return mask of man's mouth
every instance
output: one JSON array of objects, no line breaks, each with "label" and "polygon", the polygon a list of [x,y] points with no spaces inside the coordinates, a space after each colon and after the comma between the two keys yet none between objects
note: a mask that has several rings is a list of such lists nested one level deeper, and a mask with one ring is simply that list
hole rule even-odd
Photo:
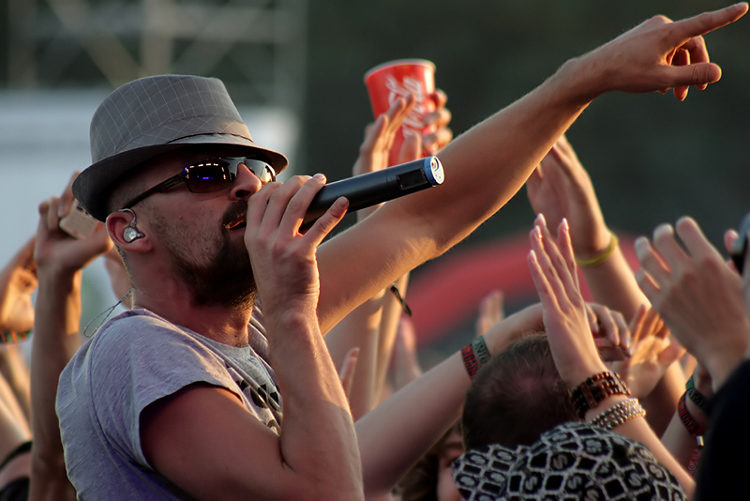
[{"label": "man's mouth", "polygon": [[228,230],[232,231],[233,230],[241,229],[246,227],[246,221],[245,214],[241,214],[239,217],[229,222],[224,224],[224,227]]},{"label": "man's mouth", "polygon": [[242,229],[246,228],[246,217],[248,208],[247,205],[247,201],[238,201],[229,208],[226,212],[223,219],[223,226],[226,230],[230,231]]}]

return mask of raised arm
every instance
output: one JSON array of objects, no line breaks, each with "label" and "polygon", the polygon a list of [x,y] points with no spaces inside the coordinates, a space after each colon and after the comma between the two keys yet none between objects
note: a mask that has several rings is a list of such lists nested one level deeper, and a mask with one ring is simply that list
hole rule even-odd
[{"label": "raised arm", "polygon": [[0,272],[0,340],[5,346],[0,347],[0,372],[7,382],[14,396],[13,408],[22,412],[25,421],[30,422],[30,413],[29,370],[24,357],[17,342],[26,338],[34,325],[34,312],[32,296],[38,285],[36,265],[33,258],[35,239],[30,237]]},{"label": "raised arm", "polygon": [[[643,236],[636,241],[636,252],[642,268],[638,273],[638,283],[674,334],[687,349],[710,372],[715,391],[721,386],[731,371],[742,361],[750,344],[750,323],[742,300],[740,276],[724,260],[717,250],[705,237],[695,220],[686,217],[679,220],[675,228],[666,224],[656,228],[651,242]],[[675,229],[685,248],[678,243],[675,234]]]},{"label": "raised arm", "polygon": [[[645,306],[650,304],[638,285],[632,269],[625,259],[615,234],[607,227],[590,178],[567,139],[563,136],[559,139],[526,183],[528,197],[535,212],[544,214],[550,228],[555,228],[564,217],[569,222],[572,245],[578,262],[595,301],[606,305],[623,313],[626,318],[636,318]],[[649,385],[649,392],[638,394],[648,412],[648,421],[659,435],[663,432],[675,411],[685,378],[678,364],[661,366],[660,377]],[[642,358],[651,356],[645,348],[648,342],[650,347],[657,347],[651,335],[639,343],[638,366],[642,367]],[[626,365],[620,364],[621,370]]]},{"label": "raised arm", "polygon": [[[596,376],[607,372],[607,368],[599,357],[591,333],[582,298],[575,279],[576,267],[570,242],[569,230],[565,221],[558,227],[559,246],[552,238],[542,218],[538,218],[531,236],[532,248],[528,260],[533,279],[544,309],[544,323],[555,363],[562,379],[572,389],[585,385]],[[695,483],[664,446],[642,416],[637,414],[622,422],[614,425],[614,431],[645,444],[658,460],[673,473],[688,494],[692,492]],[[625,400],[627,396],[620,394],[603,393],[601,397],[584,408],[586,421],[591,421]]]},{"label": "raised arm", "polygon": [[[411,465],[415,462],[458,420],[466,392],[471,382],[461,352],[457,352],[439,364],[407,384],[358,421],[356,425],[362,460],[366,496],[375,498],[389,493]],[[483,337],[491,354],[500,352],[523,333],[537,332],[543,328],[540,305],[533,305],[508,317],[485,333]]]},{"label": "raised arm", "polygon": [[70,236],[60,229],[59,220],[69,211],[73,198],[69,184],[61,197],[53,197],[39,205],[40,218],[37,231],[34,255],[38,267],[39,289],[36,304],[36,320],[32,344],[31,382],[32,422],[34,445],[32,451],[32,476],[29,499],[75,499],[75,493],[66,474],[58,420],[55,410],[55,398],[60,374],[80,343],[79,333],[81,310],[81,293],[82,269],[97,257],[111,248],[112,243],[104,229],[100,228],[92,235],[80,240]]},{"label": "raised arm", "polygon": [[[390,330],[386,328],[393,324],[390,305],[384,318],[384,304],[390,304],[390,298],[385,298],[385,290],[380,290],[341,320],[326,336],[326,343],[336,366],[340,366],[349,350],[354,347],[359,347],[358,361],[353,377],[350,395],[350,406],[355,420],[371,410],[381,387],[380,380],[385,378],[385,368],[390,356],[381,356],[384,344],[392,346],[393,336],[389,336]],[[394,138],[413,103],[396,102],[388,112],[380,116],[375,123],[367,125],[359,156],[353,168],[353,175],[358,175],[387,168],[388,155]],[[418,158],[421,148],[421,140],[416,136],[408,136],[404,142],[400,158],[403,163]],[[358,222],[364,220],[378,209],[377,206],[360,210],[357,214]],[[395,325],[393,331],[395,336]]]},{"label": "raised arm", "polygon": [[[688,85],[703,85],[715,82],[721,77],[721,70],[709,61],[702,35],[739,19],[747,10],[747,3],[737,5],[674,23],[661,16],[654,17],[603,46],[566,63],[551,77],[530,93],[453,140],[439,155],[445,169],[445,183],[440,187],[411,195],[388,204],[366,221],[339,235],[321,247],[319,254],[321,277],[321,300],[319,308],[322,329],[324,333],[349,311],[399,276],[443,252],[462,239],[505,204],[520,188],[554,143],[594,98],[608,91],[645,92],[662,91]],[[673,53],[690,53],[690,65],[673,64]],[[678,98],[684,98],[684,92],[677,90]]]},{"label": "raised arm", "polygon": [[33,257],[33,252],[35,241],[31,237],[13,257],[9,263],[0,271],[0,333],[10,342],[24,338],[34,325],[34,310],[31,295],[36,290],[37,284],[36,267]]},{"label": "raised arm", "polygon": [[561,136],[529,178],[526,184],[528,198],[534,211],[542,214],[553,231],[564,217],[569,223],[573,250],[595,301],[620,311],[627,318],[633,318],[641,305],[647,305],[648,301],[638,286],[633,271],[627,262],[615,237],[606,224],[591,179],[565,136]]}]

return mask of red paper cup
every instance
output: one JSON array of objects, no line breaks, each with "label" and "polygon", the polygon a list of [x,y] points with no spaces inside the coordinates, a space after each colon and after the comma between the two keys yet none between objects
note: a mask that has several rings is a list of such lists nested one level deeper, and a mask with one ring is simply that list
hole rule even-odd
[{"label": "red paper cup", "polygon": [[[436,109],[434,94],[435,90],[434,81],[435,64],[427,60],[417,59],[404,59],[387,62],[374,67],[365,74],[364,80],[368,90],[371,104],[375,118],[388,111],[396,99],[412,94],[416,97],[416,102],[396,136],[389,154],[389,165],[396,165],[405,135],[412,134],[423,134],[435,131],[433,127],[424,127],[424,116]],[[424,154],[429,155],[429,151]]]}]

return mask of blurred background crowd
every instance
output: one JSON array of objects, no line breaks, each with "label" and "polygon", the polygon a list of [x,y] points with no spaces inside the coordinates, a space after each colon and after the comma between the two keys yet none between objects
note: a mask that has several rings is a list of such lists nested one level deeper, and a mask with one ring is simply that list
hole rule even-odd
[{"label": "blurred background crowd", "polygon": [[[363,78],[368,69],[387,60],[423,57],[436,63],[436,84],[449,95],[453,132],[457,135],[538,84],[568,58],[595,47],[657,12],[676,19],[724,6],[726,2],[659,0],[641,4],[630,2],[511,2],[463,1],[404,2],[393,0],[366,3],[337,0],[242,0],[2,0],[0,14],[0,209],[3,219],[0,262],[7,262],[21,243],[35,233],[38,203],[64,186],[72,171],[89,166],[88,125],[96,105],[116,86],[149,74],[182,73],[221,77],[242,113],[257,142],[289,154],[292,173],[326,172],[330,181],[348,176],[362,139],[362,125],[372,117]],[[750,31],[744,26],[709,34],[711,58],[732,76],[710,87],[710,99],[692,90],[688,107],[654,93],[635,99],[616,94],[606,95],[588,109],[567,134],[591,177],[610,227],[619,233],[627,256],[633,236],[648,233],[659,223],[690,213],[700,224],[711,241],[720,248],[722,231],[737,224],[746,210],[747,158],[750,63],[736,54],[750,43]],[[533,300],[535,293],[525,264],[526,232],[534,216],[522,192],[499,213],[450,253],[414,271],[408,297],[425,365],[462,345],[472,336],[477,302],[494,288],[504,290],[506,307],[513,310]],[[84,323],[116,302],[102,267],[97,261],[84,275]]]}]

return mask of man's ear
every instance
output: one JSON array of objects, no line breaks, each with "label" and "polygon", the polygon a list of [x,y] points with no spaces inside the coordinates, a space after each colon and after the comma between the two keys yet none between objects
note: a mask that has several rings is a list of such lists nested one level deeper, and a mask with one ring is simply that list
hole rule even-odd
[{"label": "man's ear", "polygon": [[147,235],[140,231],[137,224],[137,218],[134,212],[130,209],[121,209],[110,214],[106,219],[107,230],[111,238],[118,246],[127,251],[141,251],[150,250],[151,243]]}]

